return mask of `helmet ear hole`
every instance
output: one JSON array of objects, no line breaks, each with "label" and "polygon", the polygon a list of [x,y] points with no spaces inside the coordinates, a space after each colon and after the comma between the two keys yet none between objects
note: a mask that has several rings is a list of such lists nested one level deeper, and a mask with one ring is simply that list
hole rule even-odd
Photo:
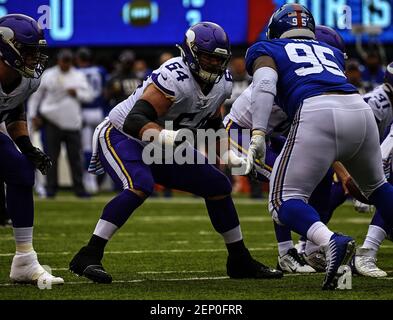
[{"label": "helmet ear hole", "polygon": [[0,27],[0,37],[1,37],[3,41],[8,42],[6,41],[10,41],[14,39],[14,33],[11,28],[5,27]]}]

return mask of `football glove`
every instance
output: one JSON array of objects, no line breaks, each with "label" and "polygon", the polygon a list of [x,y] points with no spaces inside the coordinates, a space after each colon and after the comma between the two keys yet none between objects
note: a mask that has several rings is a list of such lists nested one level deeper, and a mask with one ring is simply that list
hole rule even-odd
[{"label": "football glove", "polygon": [[177,131],[164,129],[162,130],[161,130],[158,136],[158,142],[163,145],[175,145],[177,134],[178,136],[179,131]]},{"label": "football glove", "polygon": [[260,165],[263,166],[265,160],[266,150],[266,145],[265,136],[264,132],[255,130],[252,135],[248,152],[246,170],[245,175],[249,174],[253,171],[254,167],[254,162],[258,160]]},{"label": "football glove", "polygon": [[38,148],[34,147],[29,150],[25,152],[24,153],[24,154],[34,165],[43,175],[46,175],[49,169],[51,168],[52,164],[51,160],[48,155],[47,155],[42,151]]},{"label": "football glove", "polygon": [[230,171],[234,175],[243,175],[244,173],[244,169],[246,168],[247,162],[245,158],[237,156],[233,150],[229,149],[229,150],[225,152],[222,156],[222,159],[227,166],[231,169],[235,169]]}]

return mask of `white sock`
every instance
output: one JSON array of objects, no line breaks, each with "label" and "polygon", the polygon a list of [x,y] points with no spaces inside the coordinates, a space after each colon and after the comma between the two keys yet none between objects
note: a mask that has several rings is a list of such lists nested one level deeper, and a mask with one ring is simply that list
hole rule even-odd
[{"label": "white sock", "polygon": [[328,229],[326,225],[319,221],[317,221],[308,229],[307,234],[307,239],[320,246],[326,245],[328,244],[331,237],[334,233]]},{"label": "white sock", "polygon": [[366,248],[378,251],[380,246],[382,242],[386,237],[386,232],[381,227],[373,225],[369,225],[368,232],[365,240],[362,246],[362,248]]},{"label": "white sock", "polygon": [[105,239],[108,240],[113,236],[118,229],[118,227],[112,223],[102,219],[99,219],[99,220],[93,233],[93,234],[97,236]]},{"label": "white sock", "polygon": [[32,238],[33,240],[33,227],[15,228],[16,227],[13,228],[16,247],[16,252],[19,253],[27,253],[33,251]]},{"label": "white sock", "polygon": [[285,255],[290,249],[294,248],[293,242],[292,240],[288,240],[290,241],[280,242],[278,244],[278,249],[280,258],[281,257]]},{"label": "white sock", "polygon": [[232,229],[221,234],[224,239],[224,242],[227,244],[233,243],[239,241],[243,239],[241,229],[239,224],[238,226]]},{"label": "white sock", "polygon": [[321,247],[312,242],[308,240],[306,242],[305,250],[305,254],[308,256],[314,252],[318,251],[320,248]]}]

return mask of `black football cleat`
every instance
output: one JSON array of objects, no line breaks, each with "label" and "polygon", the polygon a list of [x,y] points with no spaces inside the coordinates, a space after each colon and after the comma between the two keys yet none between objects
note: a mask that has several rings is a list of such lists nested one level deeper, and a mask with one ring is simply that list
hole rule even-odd
[{"label": "black football cleat", "polygon": [[252,258],[249,252],[247,250],[246,254],[239,256],[228,256],[227,263],[227,273],[230,278],[240,279],[244,278],[263,279],[277,279],[283,277],[283,272],[279,270],[271,268],[263,264]]},{"label": "black football cleat", "polygon": [[69,265],[69,270],[79,276],[83,276],[97,283],[103,283],[108,284],[112,282],[112,276],[105,271],[101,263],[101,260],[103,256],[102,252],[94,247],[90,246],[83,246],[80,250],[74,257],[71,261]]}]

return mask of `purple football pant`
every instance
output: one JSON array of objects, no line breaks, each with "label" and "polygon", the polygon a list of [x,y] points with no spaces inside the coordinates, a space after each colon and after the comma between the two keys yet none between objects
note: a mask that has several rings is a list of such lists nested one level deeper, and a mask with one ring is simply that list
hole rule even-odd
[{"label": "purple football pant", "polygon": [[21,153],[16,148],[14,144],[9,137],[2,133],[0,133],[0,172],[1,180],[4,181],[7,186],[6,191],[6,201],[7,209],[14,227],[23,228],[33,226],[34,211],[33,198],[33,188],[35,176],[34,167],[32,163]]}]

